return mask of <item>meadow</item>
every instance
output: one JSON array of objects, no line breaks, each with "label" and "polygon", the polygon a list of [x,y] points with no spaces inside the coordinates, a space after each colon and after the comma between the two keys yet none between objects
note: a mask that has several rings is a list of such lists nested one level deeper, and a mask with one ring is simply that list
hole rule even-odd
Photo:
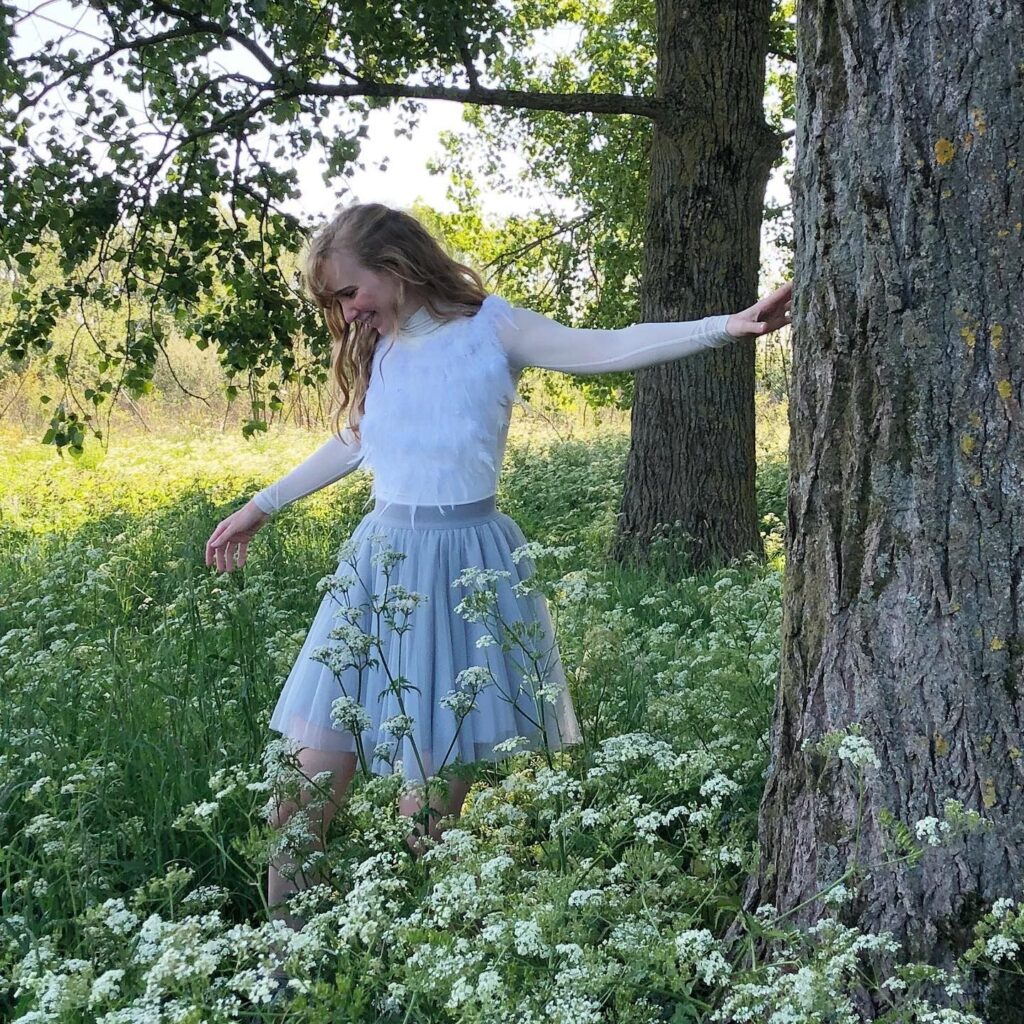
[{"label": "meadow", "polygon": [[[831,913],[810,933],[791,932],[772,906],[743,911],[742,891],[757,862],[757,810],[769,757],[769,728],[779,667],[786,477],[786,405],[759,401],[759,509],[768,558],[695,575],[688,570],[684,544],[669,531],[645,567],[622,568],[608,559],[628,444],[628,414],[610,415],[588,430],[519,417],[513,425],[497,502],[530,537],[539,584],[547,594],[585,740],[567,751],[521,754],[480,769],[458,820],[422,858],[411,857],[396,799],[401,779],[358,777],[320,852],[298,828],[278,836],[263,817],[267,795],[295,784],[294,770],[266,723],[319,599],[316,582],[337,567],[339,548],[366,508],[370,478],[361,471],[283,511],[253,541],[244,571],[221,575],[204,565],[204,544],[218,521],[319,444],[320,436],[293,430],[251,440],[213,430],[127,436],[74,460],[9,431],[0,450],[3,502],[0,508],[0,800],[3,925],[0,935],[0,1015],[16,1024],[167,1021],[535,1022],[854,1021],[848,992],[865,978],[862,959],[891,946],[840,924],[844,885],[821,895]],[[265,864],[284,841],[324,878],[302,900],[308,926],[288,935],[267,920]],[[935,970],[911,963],[878,983],[892,996],[892,1021],[979,1022],[977,1017],[928,1007],[914,992]],[[1009,901],[982,922],[975,954],[991,956],[1019,925]],[[287,1004],[270,1004],[267,971],[283,943],[296,990]],[[836,736],[828,749],[857,772],[871,769],[871,753],[856,735]],[[948,818],[907,839],[904,856],[971,822],[950,808]],[[731,924],[742,940],[722,941]]]}]

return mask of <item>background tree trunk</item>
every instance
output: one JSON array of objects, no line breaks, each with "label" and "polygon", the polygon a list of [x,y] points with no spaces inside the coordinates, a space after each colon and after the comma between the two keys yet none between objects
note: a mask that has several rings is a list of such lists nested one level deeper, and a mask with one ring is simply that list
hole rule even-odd
[{"label": "background tree trunk", "polygon": [[[945,967],[972,942],[971,926],[995,898],[1018,893],[1024,866],[1021,585],[1024,562],[1024,448],[1021,429],[1024,181],[1019,165],[1024,118],[1024,7],[1009,0],[965,0],[907,5],[889,0],[800,0],[798,23],[797,145],[794,202],[796,250],[794,354],[782,669],[773,725],[773,759],[761,808],[759,877],[746,902],[795,908],[857,861],[872,873],[842,917],[871,933],[888,928],[904,943],[904,955]],[[987,816],[995,827],[926,851],[917,868],[890,868],[882,817],[887,810],[910,829],[926,815],[941,819],[947,797]],[[804,745],[856,721],[882,764],[867,770],[858,849],[856,777],[848,765],[824,760]],[[979,993],[994,1020],[1016,1020],[1023,991]],[[822,904],[814,899],[791,916],[804,925],[818,919]]]},{"label": "background tree trunk", "polygon": [[[644,321],[688,320],[744,308],[757,300],[761,224],[765,191],[772,165],[780,153],[779,141],[764,119],[763,106],[770,0],[744,0],[725,6],[713,0],[658,0],[657,94],[666,107],[654,124],[642,294]],[[632,433],[614,557],[644,559],[649,540],[676,522],[694,538],[691,556],[694,569],[753,551],[764,558],[755,502],[754,340],[743,340],[725,348],[637,371],[631,419]]]}]

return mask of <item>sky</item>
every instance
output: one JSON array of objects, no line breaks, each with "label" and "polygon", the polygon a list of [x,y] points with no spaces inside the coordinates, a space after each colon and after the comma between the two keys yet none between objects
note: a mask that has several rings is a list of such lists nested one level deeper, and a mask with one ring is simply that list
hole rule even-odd
[{"label": "sky", "polygon": [[[435,99],[428,102],[411,137],[394,135],[396,116],[391,108],[372,110],[367,120],[368,136],[363,141],[359,160],[365,167],[348,179],[349,199],[408,207],[419,197],[443,212],[454,212],[455,206],[445,195],[451,181],[446,174],[430,174],[426,165],[430,159],[441,157],[443,150],[438,135],[445,130],[461,132],[467,127],[462,118],[463,104]],[[312,156],[296,167],[307,208],[321,207],[328,211],[335,201],[331,190],[323,183],[319,162]],[[494,217],[524,212],[536,205],[534,200],[499,194],[482,187],[482,195]],[[506,160],[508,167],[517,170],[525,165],[514,151],[509,151]],[[386,169],[380,170],[380,164],[387,159]]]}]

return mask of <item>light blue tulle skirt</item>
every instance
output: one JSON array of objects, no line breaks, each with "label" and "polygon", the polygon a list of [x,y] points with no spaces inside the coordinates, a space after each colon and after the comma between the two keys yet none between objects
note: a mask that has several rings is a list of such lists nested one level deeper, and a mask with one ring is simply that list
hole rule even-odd
[{"label": "light blue tulle skirt", "polygon": [[512,551],[528,542],[517,522],[496,509],[495,495],[471,503],[437,506],[386,503],[379,499],[342,545],[337,571],[320,582],[324,595],[269,721],[270,727],[305,747],[356,753],[362,767],[376,774],[390,774],[400,768],[408,778],[422,781],[456,763],[495,762],[522,750],[559,749],[582,740],[544,594],[521,586],[536,570],[528,554],[514,560]]}]

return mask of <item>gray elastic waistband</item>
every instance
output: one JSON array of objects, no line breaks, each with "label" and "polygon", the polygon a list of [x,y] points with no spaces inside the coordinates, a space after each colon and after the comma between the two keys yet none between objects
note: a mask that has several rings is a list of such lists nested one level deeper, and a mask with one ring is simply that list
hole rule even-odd
[{"label": "gray elastic waistband", "polygon": [[379,521],[391,525],[411,527],[442,527],[471,525],[484,522],[496,516],[496,495],[492,495],[472,502],[445,505],[427,504],[405,504],[377,498],[371,514]]}]

